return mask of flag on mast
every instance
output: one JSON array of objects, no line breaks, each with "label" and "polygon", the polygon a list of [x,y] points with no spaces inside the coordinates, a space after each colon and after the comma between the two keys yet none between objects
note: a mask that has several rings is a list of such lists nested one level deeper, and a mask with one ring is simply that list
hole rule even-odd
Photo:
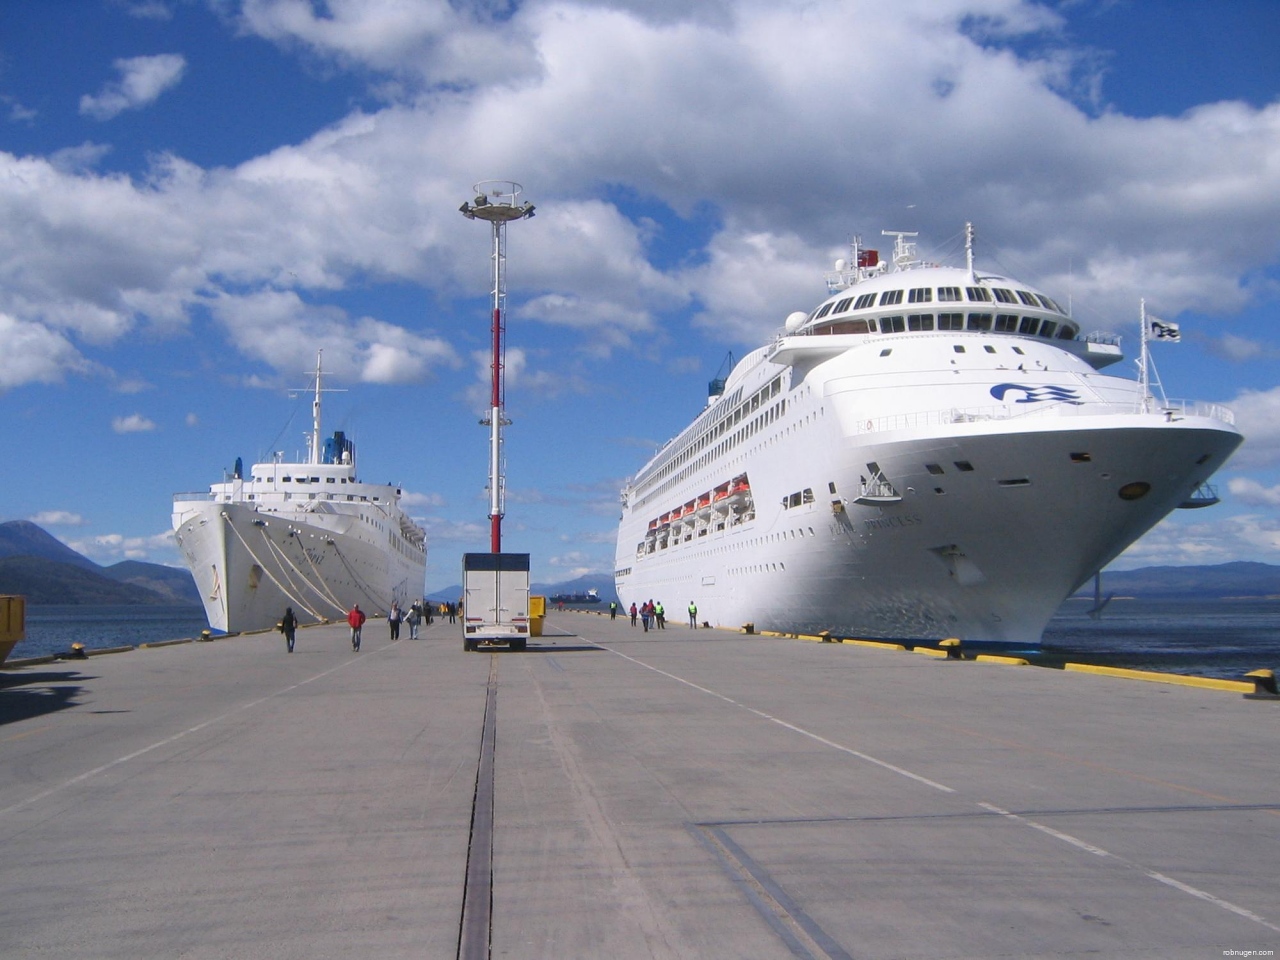
[{"label": "flag on mast", "polygon": [[1151,339],[1169,342],[1179,342],[1181,338],[1179,324],[1162,320],[1147,314],[1147,320],[1149,328],[1149,335]]}]

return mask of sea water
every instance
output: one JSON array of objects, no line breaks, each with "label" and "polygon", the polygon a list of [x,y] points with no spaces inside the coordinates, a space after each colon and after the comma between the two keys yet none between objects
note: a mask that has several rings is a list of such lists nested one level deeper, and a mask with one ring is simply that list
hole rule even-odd
[{"label": "sea water", "polygon": [[10,660],[51,655],[70,650],[73,643],[80,643],[89,650],[140,644],[180,638],[195,638],[209,626],[202,607],[189,605],[27,605],[25,639],[17,644],[10,655]]},{"label": "sea water", "polygon": [[[1050,667],[1067,661],[1191,675],[1236,678],[1256,668],[1280,669],[1280,600],[1227,600],[1159,601],[1117,598],[1106,606],[1099,620],[1088,617],[1091,600],[1068,600],[1046,627],[1040,650],[1029,658]],[[9,659],[45,656],[69,650],[74,642],[95,649],[198,636],[209,625],[201,608],[189,606],[28,606],[25,639],[16,646]]]}]

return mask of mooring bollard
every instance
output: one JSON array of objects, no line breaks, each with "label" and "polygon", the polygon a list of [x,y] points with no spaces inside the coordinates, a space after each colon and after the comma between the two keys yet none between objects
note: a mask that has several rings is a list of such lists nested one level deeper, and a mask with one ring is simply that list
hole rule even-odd
[{"label": "mooring bollard", "polygon": [[1242,695],[1248,699],[1280,699],[1280,693],[1277,689],[1277,683],[1273,669],[1258,669],[1245,674],[1245,678],[1252,680],[1255,686],[1254,692]]},{"label": "mooring bollard", "polygon": [[962,659],[961,640],[957,638],[948,638],[939,641],[939,647],[946,651],[947,659]]}]

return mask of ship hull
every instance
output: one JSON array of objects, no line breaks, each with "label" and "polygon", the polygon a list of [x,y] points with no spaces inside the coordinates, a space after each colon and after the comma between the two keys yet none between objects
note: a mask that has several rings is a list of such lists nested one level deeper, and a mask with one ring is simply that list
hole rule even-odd
[{"label": "ship hull", "polygon": [[[699,620],[728,627],[752,623],[756,629],[912,641],[958,637],[969,648],[1033,648],[1058,607],[1077,588],[1176,507],[1228,457],[1241,440],[1238,433],[1213,419],[1107,415],[1050,419],[1011,428],[1008,423],[968,424],[945,430],[853,433],[851,424],[830,423],[824,443],[802,430],[783,433],[734,466],[750,475],[754,517],[701,535],[697,524],[684,525],[690,538],[651,553],[644,552],[645,511],[623,518],[617,558],[617,590],[625,605],[656,599],[673,611],[695,602]],[[859,498],[871,464],[893,479],[894,499]],[[669,496],[676,500],[723,477],[693,478]],[[813,492],[807,503],[782,505],[799,487]]]},{"label": "ship hull", "polygon": [[302,624],[341,620],[355,603],[370,614],[387,611],[393,599],[404,605],[422,595],[425,576],[425,552],[391,548],[387,537],[351,515],[335,510],[297,515],[261,512],[249,503],[186,502],[174,521],[178,545],[195,579],[212,629],[232,633],[268,629],[276,624],[289,606]]}]

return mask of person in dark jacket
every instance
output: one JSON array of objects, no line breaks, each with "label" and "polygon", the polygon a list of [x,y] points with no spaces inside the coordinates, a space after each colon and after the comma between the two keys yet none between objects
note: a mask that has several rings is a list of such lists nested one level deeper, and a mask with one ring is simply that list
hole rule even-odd
[{"label": "person in dark jacket", "polygon": [[295,644],[295,634],[297,626],[297,621],[291,607],[287,607],[280,624],[280,628],[285,637],[287,646],[287,652],[293,653]]}]

